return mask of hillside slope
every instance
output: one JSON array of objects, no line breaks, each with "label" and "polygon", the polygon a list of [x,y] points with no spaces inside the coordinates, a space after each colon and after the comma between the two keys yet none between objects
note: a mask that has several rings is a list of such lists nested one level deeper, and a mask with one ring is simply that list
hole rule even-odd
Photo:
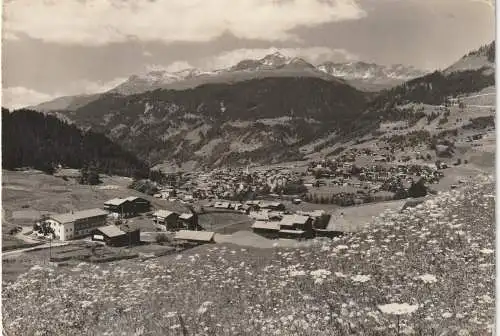
[{"label": "hillside slope", "polygon": [[[301,248],[261,250],[222,245],[206,245],[176,256],[153,259],[140,263],[133,261],[96,265],[84,263],[68,269],[47,265],[34,267],[14,283],[4,285],[4,329],[12,335],[30,335],[37,331],[55,335],[93,334],[104,335],[330,335],[334,334],[387,335],[404,334],[427,335],[491,335],[495,313],[494,305],[495,261],[494,247],[495,213],[494,185],[490,179],[478,179],[465,188],[441,194],[414,208],[409,208],[401,213],[387,213],[377,217],[368,230],[331,241],[318,242]],[[29,302],[47,302],[42,310]],[[61,317],[54,323],[54,314]]]},{"label": "hillside slope", "polygon": [[75,126],[66,123],[52,116],[47,116],[35,111],[27,110],[19,110],[12,112],[2,108],[2,168],[7,169],[22,167],[28,167],[48,171],[54,166],[59,164],[72,168],[80,168],[86,165],[91,164],[97,167],[102,173],[116,174],[124,176],[145,175],[148,171],[148,167],[131,153],[126,151],[103,135],[92,131],[84,132]]},{"label": "hillside slope", "polygon": [[298,78],[277,77],[249,80],[232,84],[209,84],[186,90],[159,90],[131,96],[105,96],[73,112],[68,112],[67,116],[81,126],[104,132],[113,139],[136,153],[142,158],[156,163],[166,160],[181,162],[192,160],[211,166],[225,164],[245,164],[249,162],[273,162],[293,158],[300,158],[299,147],[315,139],[318,135],[337,132],[347,123],[358,116],[365,107],[367,95],[339,81],[326,81],[316,78]]}]

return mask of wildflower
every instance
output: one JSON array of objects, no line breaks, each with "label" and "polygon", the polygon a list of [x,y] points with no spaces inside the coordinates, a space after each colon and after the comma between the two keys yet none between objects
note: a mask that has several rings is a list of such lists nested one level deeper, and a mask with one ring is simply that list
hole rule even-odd
[{"label": "wildflower", "polygon": [[490,254],[494,253],[494,250],[486,248],[484,249],[480,249],[482,250],[478,251],[484,254]]},{"label": "wildflower", "polygon": [[437,282],[437,280],[435,276],[430,274],[423,274],[425,275],[418,276],[417,279],[419,279],[423,281],[425,283],[433,283]]},{"label": "wildflower", "polygon": [[359,282],[363,283],[369,280],[370,280],[371,276],[369,275],[358,275],[351,277],[351,280],[355,282]]},{"label": "wildflower", "polygon": [[392,304],[378,305],[378,307],[382,312],[386,314],[401,315],[410,314],[416,311],[419,307],[419,305],[410,305],[406,303],[401,304],[397,303],[390,303]]},{"label": "wildflower", "polygon": [[198,310],[197,313],[199,314],[203,314],[207,311],[209,306],[213,304],[212,303],[211,301],[205,301],[205,303],[204,301]]}]

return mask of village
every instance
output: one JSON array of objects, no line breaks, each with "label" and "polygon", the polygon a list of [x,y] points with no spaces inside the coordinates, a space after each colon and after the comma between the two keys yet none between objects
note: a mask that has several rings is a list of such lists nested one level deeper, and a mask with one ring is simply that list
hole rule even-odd
[{"label": "village", "polygon": [[[304,165],[283,165],[271,167],[256,167],[215,169],[207,172],[166,174],[168,183],[156,183],[150,195],[117,197],[102,202],[100,207],[80,209],[66,213],[46,213],[34,224],[32,236],[35,240],[69,242],[84,241],[115,248],[128,248],[144,244],[171,245],[177,249],[215,242],[218,235],[230,232],[246,231],[270,240],[294,240],[299,241],[320,237],[335,237],[349,231],[343,220],[343,208],[410,198],[418,199],[426,195],[428,188],[444,177],[445,165],[392,163],[390,157],[378,154],[365,165],[359,164],[360,151],[350,150],[335,158],[311,161]],[[370,151],[364,150],[360,154],[373,155]],[[179,204],[183,207],[171,208],[171,204]],[[426,187],[418,190],[418,185]]]}]

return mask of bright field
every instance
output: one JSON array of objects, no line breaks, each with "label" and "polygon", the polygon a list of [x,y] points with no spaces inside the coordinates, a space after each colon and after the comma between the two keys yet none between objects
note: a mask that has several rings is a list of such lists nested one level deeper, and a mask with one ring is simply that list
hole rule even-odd
[{"label": "bright field", "polygon": [[300,249],[271,249],[261,250],[222,245],[203,246],[177,256],[154,259],[141,263],[137,260],[97,266],[83,263],[73,268],[59,268],[45,265],[33,267],[13,284],[3,284],[3,323],[8,335],[283,335],[489,335],[494,318],[494,203],[494,186],[490,181],[472,183],[465,189],[442,193],[423,204],[402,213],[388,212],[376,219],[370,231],[355,234],[333,241],[318,241],[314,245]]}]

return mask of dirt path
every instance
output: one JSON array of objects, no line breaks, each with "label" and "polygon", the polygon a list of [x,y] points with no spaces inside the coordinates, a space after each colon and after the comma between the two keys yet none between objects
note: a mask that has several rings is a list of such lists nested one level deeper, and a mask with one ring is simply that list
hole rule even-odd
[{"label": "dirt path", "polygon": [[65,242],[57,242],[52,244],[48,243],[32,247],[20,249],[15,250],[6,252],[2,252],[2,257],[6,257],[19,254],[24,252],[28,252],[34,250],[42,249],[46,249],[56,247],[69,245],[71,243]]}]

